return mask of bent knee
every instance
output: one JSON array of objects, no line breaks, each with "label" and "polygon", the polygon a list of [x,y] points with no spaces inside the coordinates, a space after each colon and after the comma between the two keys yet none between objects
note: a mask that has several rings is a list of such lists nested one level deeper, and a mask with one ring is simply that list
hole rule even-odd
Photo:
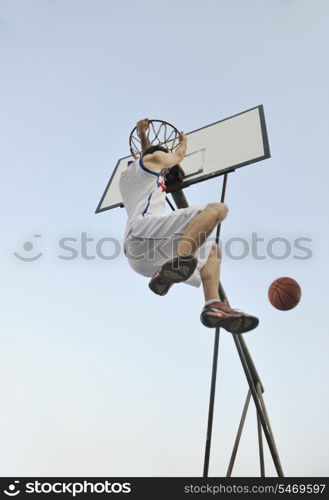
[{"label": "bent knee", "polygon": [[213,210],[218,210],[222,204],[220,203],[209,203],[205,206],[204,210],[208,210],[206,211]]},{"label": "bent knee", "polygon": [[218,221],[222,220],[226,217],[228,210],[228,208],[226,204],[222,203],[211,203],[207,204],[204,210],[204,211],[208,213]]}]

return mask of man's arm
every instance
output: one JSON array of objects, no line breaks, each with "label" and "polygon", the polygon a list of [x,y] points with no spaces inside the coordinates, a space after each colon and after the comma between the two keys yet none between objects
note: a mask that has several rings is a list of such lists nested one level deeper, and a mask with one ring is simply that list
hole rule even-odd
[{"label": "man's arm", "polygon": [[149,126],[149,121],[147,118],[140,120],[137,123],[137,133],[141,141],[141,147],[142,155],[146,149],[150,147],[150,143],[148,137],[146,136],[146,132]]},{"label": "man's arm", "polygon": [[187,138],[185,134],[181,131],[179,138],[179,145],[174,152],[170,153],[166,153],[161,151],[157,151],[150,155],[146,155],[143,159],[144,165],[149,169],[158,172],[166,168],[170,168],[178,164],[182,161],[185,156],[187,147]]}]

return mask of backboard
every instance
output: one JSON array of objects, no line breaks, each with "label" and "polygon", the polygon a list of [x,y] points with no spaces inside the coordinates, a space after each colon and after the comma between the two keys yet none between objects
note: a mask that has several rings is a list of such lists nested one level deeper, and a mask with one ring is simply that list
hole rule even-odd
[{"label": "backboard", "polygon": [[[185,173],[185,177],[180,188],[185,188],[193,184],[207,180],[244,166],[270,157],[270,153],[267,135],[263,106],[261,105],[256,107],[206,126],[186,134],[188,141],[187,153],[181,165]],[[134,160],[133,156],[127,156],[118,160],[107,186],[95,212],[97,213],[124,205],[119,190],[119,182],[122,172],[127,168],[128,162]]]}]

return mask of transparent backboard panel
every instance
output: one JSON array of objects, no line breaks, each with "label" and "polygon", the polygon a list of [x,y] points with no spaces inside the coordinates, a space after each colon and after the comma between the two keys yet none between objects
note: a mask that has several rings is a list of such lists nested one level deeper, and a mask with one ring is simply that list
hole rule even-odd
[{"label": "transparent backboard panel", "polygon": [[[251,109],[186,134],[188,139],[187,153],[181,165],[185,173],[182,188],[215,177],[244,166],[270,157],[263,106],[259,106]],[[123,205],[119,189],[119,180],[123,171],[127,168],[128,162],[135,159],[131,156],[127,156],[118,161],[107,186],[97,208],[96,213]]]}]

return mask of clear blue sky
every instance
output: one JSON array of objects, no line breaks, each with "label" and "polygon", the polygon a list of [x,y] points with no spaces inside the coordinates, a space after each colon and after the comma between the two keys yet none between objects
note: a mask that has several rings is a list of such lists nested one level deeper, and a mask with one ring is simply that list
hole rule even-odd
[{"label": "clear blue sky", "polygon": [[[245,336],[265,387],[265,399],[286,476],[328,476],[328,329],[325,318],[328,305],[328,101],[329,75],[327,54],[329,6],[327,0],[216,0],[168,2],[84,0],[3,0],[0,5],[0,137],[2,238],[1,253],[1,413],[0,475],[89,476],[200,476],[202,472],[214,334],[199,323],[202,291],[180,284],[163,299],[150,293],[145,279],[132,272],[122,255],[110,261],[96,256],[96,242],[107,236],[122,240],[126,214],[120,209],[94,215],[95,209],[117,159],[129,154],[127,138],[136,121],[141,117],[163,118],[186,132],[263,103],[273,158],[241,169],[229,177],[227,199],[231,211],[222,229],[223,241],[239,236],[250,242],[253,231],[268,242],[273,237],[287,238],[292,244],[298,237],[311,238],[312,259],[298,260],[294,252],[282,260],[272,258],[235,260],[223,255],[222,280],[232,305],[261,316],[260,327]],[[248,388],[230,335],[222,331],[210,475],[224,476]],[[298,307],[290,312],[275,311],[267,300],[268,285],[279,276],[290,276],[300,282],[304,294]],[[259,474],[255,412],[250,411],[233,474],[252,477]],[[190,204],[202,204],[219,199],[219,179],[186,190]],[[73,260],[62,260],[58,255],[69,255],[57,245],[63,237],[71,237],[79,256]],[[80,253],[81,232],[94,239],[88,243],[88,258]],[[27,259],[41,251],[43,256],[30,263],[14,257],[14,251]],[[267,474],[276,474],[267,454]],[[110,244],[103,250],[109,254],[113,249]]]}]

